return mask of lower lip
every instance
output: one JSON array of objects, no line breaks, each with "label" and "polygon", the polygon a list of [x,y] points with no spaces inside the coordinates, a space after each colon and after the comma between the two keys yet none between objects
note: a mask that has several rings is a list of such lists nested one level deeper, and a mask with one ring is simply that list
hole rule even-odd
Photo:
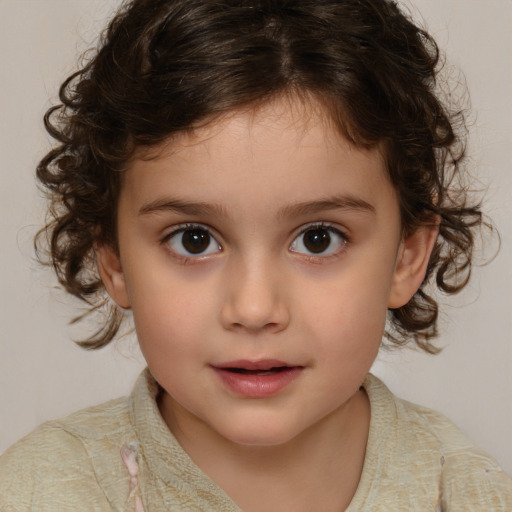
[{"label": "lower lip", "polygon": [[227,387],[232,391],[240,395],[250,398],[262,398],[269,397],[278,393],[299,376],[303,368],[301,367],[290,367],[290,368],[277,372],[265,375],[247,374],[237,373],[220,368],[214,368],[216,372]]}]

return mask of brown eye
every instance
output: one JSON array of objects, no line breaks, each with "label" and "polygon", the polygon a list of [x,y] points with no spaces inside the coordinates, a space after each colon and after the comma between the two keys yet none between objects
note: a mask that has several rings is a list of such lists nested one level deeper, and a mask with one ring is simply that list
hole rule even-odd
[{"label": "brown eye", "polygon": [[208,247],[210,243],[211,238],[208,232],[200,229],[185,230],[182,235],[182,244],[185,249],[192,254],[199,254],[205,251]]},{"label": "brown eye", "polygon": [[290,252],[313,255],[329,255],[335,253],[344,247],[347,241],[343,233],[333,227],[332,226],[313,226],[303,231],[292,243],[290,247]]},{"label": "brown eye", "polygon": [[331,237],[329,233],[326,229],[322,228],[313,229],[306,231],[303,235],[303,241],[304,245],[310,252],[315,253],[321,253],[325,251],[329,246],[331,241]]},{"label": "brown eye", "polygon": [[181,229],[171,234],[167,241],[167,243],[173,251],[183,256],[199,256],[221,251],[220,246],[207,229],[199,227],[190,227],[192,228]]}]

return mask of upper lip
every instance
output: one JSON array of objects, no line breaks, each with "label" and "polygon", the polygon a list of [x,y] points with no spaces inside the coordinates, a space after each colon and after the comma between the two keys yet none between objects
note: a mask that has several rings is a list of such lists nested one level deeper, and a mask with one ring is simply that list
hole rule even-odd
[{"label": "upper lip", "polygon": [[239,360],[233,361],[217,364],[211,365],[218,369],[224,369],[233,368],[249,370],[269,370],[273,368],[293,367],[297,367],[298,365],[291,364],[280,360],[272,359],[264,359],[260,360]]}]

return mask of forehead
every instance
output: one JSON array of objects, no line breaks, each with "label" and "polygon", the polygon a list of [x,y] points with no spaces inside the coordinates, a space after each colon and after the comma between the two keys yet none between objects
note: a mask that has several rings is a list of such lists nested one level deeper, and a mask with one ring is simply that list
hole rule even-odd
[{"label": "forehead", "polygon": [[394,192],[386,173],[384,159],[380,148],[367,149],[356,146],[343,137],[322,104],[313,100],[309,101],[287,97],[282,97],[255,108],[239,109],[207,123],[193,130],[174,135],[158,146],[137,154],[130,164],[124,180],[124,189],[135,201],[150,200],[151,196],[170,194],[198,200],[244,206],[252,205],[255,210],[263,204],[270,208],[279,204],[322,199],[336,194],[359,195],[362,201],[379,203],[379,195],[391,196]]},{"label": "forehead", "polygon": [[[288,135],[294,135],[296,144],[300,145],[304,137],[320,136],[325,144],[324,149],[341,144],[363,150],[367,146],[347,139],[347,133],[350,129],[351,124],[340,111],[341,105],[331,103],[325,99],[308,92],[285,92],[268,100],[242,106],[227,112],[208,117],[195,123],[190,129],[172,134],[163,143],[150,147],[138,147],[132,160],[149,160],[176,153],[201,144],[206,146],[213,137],[219,142],[223,133],[232,139],[238,135],[250,137],[255,145],[263,138],[257,134],[259,128],[270,132],[286,130]],[[376,151],[385,156],[384,144],[375,144]]]}]

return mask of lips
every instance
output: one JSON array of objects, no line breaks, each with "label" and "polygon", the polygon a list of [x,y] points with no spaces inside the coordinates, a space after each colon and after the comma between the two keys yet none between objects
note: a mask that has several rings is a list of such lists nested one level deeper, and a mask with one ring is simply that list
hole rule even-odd
[{"label": "lips", "polygon": [[304,368],[301,366],[292,365],[282,361],[269,359],[256,361],[243,360],[233,361],[211,366],[228,389],[236,394],[251,398],[262,398],[269,397],[278,393],[286,387],[300,375]]},{"label": "lips", "polygon": [[230,371],[236,373],[247,375],[271,375],[278,372],[284,371],[288,369],[288,367],[274,367],[267,370],[252,370],[241,368],[227,368],[224,370]]}]

